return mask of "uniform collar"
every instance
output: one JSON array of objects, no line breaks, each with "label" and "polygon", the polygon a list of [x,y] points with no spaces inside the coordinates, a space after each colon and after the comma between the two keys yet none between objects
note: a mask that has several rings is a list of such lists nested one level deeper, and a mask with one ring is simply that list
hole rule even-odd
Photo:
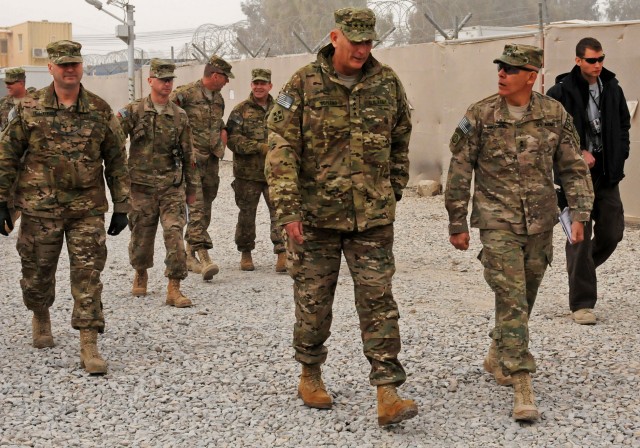
[{"label": "uniform collar", "polygon": [[[52,82],[49,87],[45,91],[45,93],[40,102],[43,106],[47,108],[60,109],[60,105],[57,99],[57,95],[55,94],[54,83]],[[76,104],[76,111],[80,113],[88,113],[91,109],[90,101],[87,94],[82,84],[80,84],[80,89],[78,98]]]}]

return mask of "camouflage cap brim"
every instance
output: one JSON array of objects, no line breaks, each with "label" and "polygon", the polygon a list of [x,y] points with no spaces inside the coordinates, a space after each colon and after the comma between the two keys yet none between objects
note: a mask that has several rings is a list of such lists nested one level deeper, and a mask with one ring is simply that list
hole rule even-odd
[{"label": "camouflage cap brim", "polygon": [[84,62],[82,56],[61,56],[50,59],[51,63],[58,65],[62,64],[73,63],[80,63]]},{"label": "camouflage cap brim", "polygon": [[375,29],[368,30],[364,30],[361,28],[353,28],[346,26],[342,25],[340,28],[347,38],[352,42],[360,42],[377,40],[378,38],[377,34]]},{"label": "camouflage cap brim", "polygon": [[500,57],[493,60],[493,63],[497,63],[502,62],[511,66],[518,67],[528,65],[529,61],[525,61],[520,57],[514,57],[502,55]]},{"label": "camouflage cap brim", "polygon": [[172,78],[172,79],[177,77],[173,71],[160,71],[156,73],[155,73],[150,76],[151,78],[166,79]]}]

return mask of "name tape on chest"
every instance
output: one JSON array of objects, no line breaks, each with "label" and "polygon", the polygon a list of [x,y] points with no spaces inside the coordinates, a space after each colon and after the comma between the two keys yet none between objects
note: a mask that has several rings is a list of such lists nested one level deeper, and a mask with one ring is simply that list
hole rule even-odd
[{"label": "name tape on chest", "polygon": [[293,105],[295,101],[293,97],[284,93],[280,93],[276,100],[277,104],[288,110]]}]

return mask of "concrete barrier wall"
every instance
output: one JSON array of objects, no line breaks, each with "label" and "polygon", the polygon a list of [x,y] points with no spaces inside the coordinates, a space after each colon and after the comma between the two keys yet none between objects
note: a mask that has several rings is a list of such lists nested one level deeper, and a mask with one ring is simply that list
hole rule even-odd
[{"label": "concrete barrier wall", "polygon": [[[517,37],[438,43],[430,43],[374,50],[374,57],[394,68],[401,78],[413,109],[413,131],[410,151],[412,184],[424,179],[441,180],[445,177],[449,162],[448,142],[454,129],[469,105],[497,91],[497,74],[493,59],[500,54],[505,43],[514,42],[545,46],[545,69],[536,86],[538,92],[552,86],[556,75],[570,70],[574,64],[575,45],[580,38],[588,36],[597,37],[602,43],[607,57],[606,66],[617,74],[628,100],[632,102],[640,99],[640,83],[635,82],[640,61],[640,21],[604,24],[554,24],[545,28],[544,39],[535,30]],[[237,104],[250,94],[250,70],[256,67],[270,68],[273,73],[274,97],[295,70],[315,59],[315,55],[299,55],[231,61],[235,77],[222,91],[226,104],[226,115]],[[632,193],[640,188],[640,133],[638,112],[632,118],[631,141],[631,155],[626,166],[627,178],[620,184],[626,213],[630,220],[640,220],[640,199]],[[126,73],[105,77],[84,77],[84,83],[87,88],[102,96],[117,110],[127,103],[127,84]],[[178,67],[175,87],[196,80],[202,76],[203,65]],[[149,94],[147,82],[148,67],[136,73],[136,88],[139,96]]]}]

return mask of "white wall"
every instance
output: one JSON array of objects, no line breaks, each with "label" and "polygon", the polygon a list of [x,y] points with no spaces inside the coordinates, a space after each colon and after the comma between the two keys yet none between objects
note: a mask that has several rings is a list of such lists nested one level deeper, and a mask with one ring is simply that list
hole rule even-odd
[{"label": "white wall", "polygon": [[[504,44],[512,41],[545,47],[545,66],[537,86],[539,91],[552,85],[556,75],[570,70],[574,63],[575,45],[580,38],[590,36],[600,40],[607,55],[606,66],[617,74],[628,100],[637,101],[640,97],[640,83],[636,82],[640,58],[640,21],[605,24],[556,24],[546,27],[543,41],[538,33],[510,38],[501,37],[451,43],[430,43],[374,50],[374,56],[392,67],[399,75],[406,89],[409,101],[413,107],[413,131],[410,148],[411,174],[410,184],[425,179],[442,180],[448,168],[449,158],[448,142],[457,124],[469,105],[497,91],[497,74],[493,59],[501,54]],[[222,91],[226,104],[226,114],[249,94],[250,72],[253,67],[271,68],[274,97],[295,70],[315,59],[315,55],[300,55],[231,61],[235,77]],[[627,178],[620,184],[627,218],[640,221],[640,198],[632,193],[640,189],[640,120],[637,111],[632,120],[631,138],[632,142],[631,155],[626,166]],[[84,85],[107,100],[116,111],[126,104],[128,95],[126,74],[105,77],[85,77]],[[175,87],[201,78],[203,65],[178,67]],[[149,94],[146,79],[148,72],[146,68],[136,74],[137,90],[142,80],[142,95]]]}]

